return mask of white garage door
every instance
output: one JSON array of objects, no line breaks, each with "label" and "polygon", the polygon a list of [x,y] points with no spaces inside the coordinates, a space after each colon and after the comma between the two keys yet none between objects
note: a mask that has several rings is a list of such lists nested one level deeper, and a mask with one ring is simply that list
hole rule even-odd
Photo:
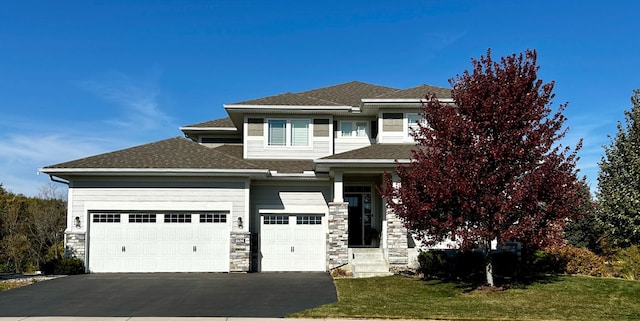
[{"label": "white garage door", "polygon": [[190,213],[183,212],[159,213],[127,213],[123,212],[111,213],[91,213],[91,221],[89,237],[89,270],[94,273],[105,272],[229,272],[230,229],[229,224],[230,219],[228,211]]},{"label": "white garage door", "polygon": [[261,271],[326,271],[325,261],[326,253],[325,219],[323,215],[308,215],[262,215],[261,220],[260,242],[261,252]]}]

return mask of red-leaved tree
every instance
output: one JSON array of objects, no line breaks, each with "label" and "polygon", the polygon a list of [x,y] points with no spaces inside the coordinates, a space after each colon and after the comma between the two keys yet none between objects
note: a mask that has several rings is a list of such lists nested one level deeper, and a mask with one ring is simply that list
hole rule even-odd
[{"label": "red-leaved tree", "polygon": [[581,143],[573,150],[557,143],[566,133],[564,111],[566,104],[560,105],[557,112],[552,113],[551,106],[553,82],[544,84],[537,76],[536,51],[527,51],[523,54],[504,57],[499,62],[493,61],[489,50],[486,55],[472,61],[473,69],[451,79],[453,103],[441,103],[435,95],[429,94],[420,111],[425,120],[414,134],[416,143],[411,164],[396,166],[397,185],[391,175],[386,175],[381,191],[388,203],[403,220],[408,229],[416,233],[428,244],[449,239],[458,241],[462,249],[484,248],[487,284],[494,286],[490,248],[491,241],[515,240],[530,248],[541,248],[562,242],[562,231],[568,220],[577,218],[582,214],[575,211],[585,199],[579,194],[584,183],[577,178],[576,155]]}]

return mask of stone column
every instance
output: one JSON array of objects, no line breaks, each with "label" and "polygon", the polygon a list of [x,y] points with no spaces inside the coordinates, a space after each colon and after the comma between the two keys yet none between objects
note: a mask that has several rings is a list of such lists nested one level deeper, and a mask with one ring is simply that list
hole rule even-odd
[{"label": "stone column", "polygon": [[86,256],[85,258],[86,250],[86,234],[83,232],[65,232],[65,257],[74,258],[78,258],[82,260],[86,263]]},{"label": "stone column", "polygon": [[231,232],[230,238],[230,264],[229,268],[230,272],[248,272],[250,269],[250,257],[251,233],[247,232]]},{"label": "stone column", "polygon": [[393,209],[387,207],[386,212],[387,236],[387,240],[388,260],[390,265],[401,265],[405,266],[408,265],[408,251],[407,230],[399,217],[395,213]]},{"label": "stone column", "polygon": [[328,228],[329,230],[327,238],[327,264],[329,269],[331,269],[348,263],[348,203],[344,202],[331,202],[329,205]]}]

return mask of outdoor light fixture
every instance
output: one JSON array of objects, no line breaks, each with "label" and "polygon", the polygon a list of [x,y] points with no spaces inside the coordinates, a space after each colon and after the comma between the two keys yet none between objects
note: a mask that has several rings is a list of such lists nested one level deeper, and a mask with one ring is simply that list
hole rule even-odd
[{"label": "outdoor light fixture", "polygon": [[238,217],[237,222],[238,220],[237,224],[238,222],[238,227],[239,229],[243,229],[243,221],[242,217]]},{"label": "outdoor light fixture", "polygon": [[74,220],[74,223],[76,228],[80,228],[81,227],[81,223],[80,218],[79,216],[76,216]]}]

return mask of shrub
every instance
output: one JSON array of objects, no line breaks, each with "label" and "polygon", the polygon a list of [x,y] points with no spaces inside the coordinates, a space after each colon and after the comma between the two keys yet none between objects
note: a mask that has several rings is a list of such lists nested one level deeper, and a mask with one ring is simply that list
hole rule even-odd
[{"label": "shrub", "polygon": [[421,251],[418,256],[419,269],[418,272],[423,274],[425,278],[441,278],[446,277],[449,271],[449,265],[447,256],[446,252],[439,250],[435,250],[431,251]]},{"label": "shrub", "polygon": [[84,263],[81,259],[75,258],[63,258],[61,259],[56,259],[48,262],[44,264],[42,269],[45,274],[50,275],[68,275],[83,274],[85,270]]},{"label": "shrub", "polygon": [[494,272],[497,276],[508,277],[515,277],[518,273],[520,271],[521,267],[518,256],[514,252],[508,251],[501,251],[492,253],[493,268]]},{"label": "shrub", "polygon": [[614,259],[612,263],[615,276],[625,278],[625,279],[636,280],[640,279],[640,251],[637,245],[632,245],[631,247],[621,250],[614,255]]},{"label": "shrub", "polygon": [[591,276],[605,276],[607,275],[605,262],[603,258],[586,249],[569,245],[562,247],[552,247],[547,249],[542,253],[536,253],[536,259],[534,262],[536,266],[540,267],[541,272],[576,274]]}]

